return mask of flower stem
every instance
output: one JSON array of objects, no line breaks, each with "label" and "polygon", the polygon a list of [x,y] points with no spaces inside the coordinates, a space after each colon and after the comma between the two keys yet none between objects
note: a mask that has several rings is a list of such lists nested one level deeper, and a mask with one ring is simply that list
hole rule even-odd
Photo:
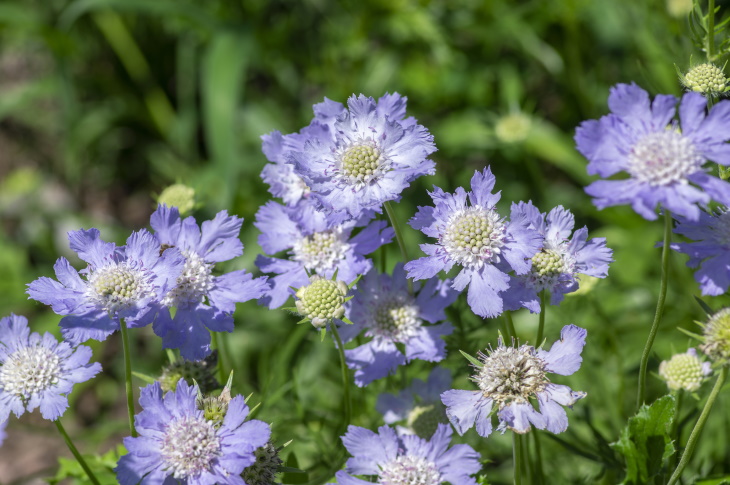
[{"label": "flower stem", "polygon": [[225,353],[222,344],[221,340],[219,338],[218,332],[211,331],[212,341],[214,347],[218,352],[217,367],[218,379],[221,384],[225,383],[227,381],[227,377],[225,372],[224,363]]},{"label": "flower stem", "polygon": [[714,61],[715,47],[715,24],[714,20],[715,12],[715,0],[708,0],[707,28],[708,41],[707,50],[707,55],[709,63]]},{"label": "flower stem", "polygon": [[536,464],[536,475],[537,480],[535,481],[538,485],[542,485],[545,481],[544,480],[544,474],[542,464],[542,457],[539,431],[535,428],[532,433],[534,437],[535,446],[535,450],[536,458],[535,456]]},{"label": "flower stem", "polygon": [[521,485],[521,464],[522,460],[521,445],[521,436],[517,433],[513,431],[513,451],[514,473],[514,485]]},{"label": "flower stem", "polygon": [[546,303],[547,297],[546,290],[542,290],[540,293],[540,306],[539,321],[536,341],[535,342],[535,346],[541,345],[543,340],[544,329],[546,309],[547,304]]},{"label": "flower stem", "polygon": [[514,325],[511,312],[510,311],[506,311],[504,312],[505,316],[505,319],[507,324],[508,336],[511,339],[516,339],[517,337],[516,331]]},{"label": "flower stem", "polygon": [[335,323],[333,322],[329,324],[331,332],[340,356],[343,385],[345,416],[344,421],[345,425],[343,429],[349,425],[351,421],[351,407],[350,384],[350,380],[348,374],[348,369],[346,363],[343,344],[340,337]]},{"label": "flower stem", "polygon": [[130,431],[132,437],[137,437],[137,433],[134,424],[134,397],[132,385],[131,362],[130,355],[128,331],[125,320],[120,318],[120,327],[122,340],[125,374],[125,382],[127,401],[128,415]]},{"label": "flower stem", "polygon": [[58,430],[61,434],[67,446],[74,456],[87,475],[90,481],[95,485],[99,485],[99,482],[94,474],[91,470],[88,465],[71,440],[69,436],[62,425],[59,418],[54,421]]},{"label": "flower stem", "polygon": [[[683,389],[679,389],[674,392],[675,400],[675,412],[673,421],[670,430],[669,438],[676,444],[680,444],[679,420],[680,422],[681,409],[684,393]],[[676,463],[676,458],[677,454],[675,452],[672,456],[669,462],[669,468],[673,468]]]},{"label": "flower stem", "polygon": [[679,479],[686,466],[691,458],[701,433],[714,403],[720,391],[726,380],[728,372],[728,366],[724,365],[721,369],[715,384],[707,400],[700,416],[691,433],[684,451],[678,465],[670,479],[667,485],[674,485]]},{"label": "flower stem", "polygon": [[[410,262],[405,244],[402,233],[401,228],[396,219],[395,214],[391,205],[389,201],[385,201],[384,206],[387,214],[395,233],[396,239],[400,249],[404,263]],[[413,294],[413,284],[411,279],[409,277],[408,282],[409,293]]]},{"label": "flower stem", "polygon": [[656,336],[663,313],[666,298],[668,278],[668,267],[670,248],[672,218],[670,212],[664,208],[664,234],[661,261],[661,278],[659,295],[655,315],[645,347],[641,358],[639,376],[639,383],[637,401],[637,410],[644,404],[646,391],[646,380],[647,366],[652,347]]}]

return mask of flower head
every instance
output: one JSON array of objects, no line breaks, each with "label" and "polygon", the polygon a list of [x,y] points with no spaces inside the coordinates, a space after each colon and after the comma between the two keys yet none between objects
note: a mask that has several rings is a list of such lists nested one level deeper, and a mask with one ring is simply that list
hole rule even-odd
[{"label": "flower head", "polygon": [[712,372],[710,363],[701,361],[698,357],[695,348],[689,348],[686,353],[675,354],[667,361],[661,361],[659,368],[659,374],[662,379],[666,381],[668,387],[671,391],[684,390],[691,392],[697,391],[700,387],[705,377]]},{"label": "flower head", "polygon": [[180,214],[186,214],[190,212],[194,209],[196,204],[195,199],[195,190],[191,187],[178,183],[167,187],[162,191],[157,200],[159,205],[164,205],[177,208]]},{"label": "flower head", "polygon": [[77,272],[64,257],[59,258],[54,267],[58,281],[44,276],[29,284],[28,293],[31,298],[50,305],[55,313],[65,316],[60,321],[61,331],[65,339],[75,344],[91,339],[103,340],[119,328],[119,319],[123,317],[128,325],[134,327],[147,325],[155,318],[153,308],[174,285],[184,266],[184,259],[178,250],[161,252],[161,245],[147,230],[136,231],[128,238],[126,246],[122,247],[100,240],[100,232],[95,229],[68,232],[70,246],[88,266]]},{"label": "flower head", "polygon": [[[445,343],[440,337],[452,333],[452,325],[447,322],[441,323],[446,317],[444,311],[458,296],[457,292],[449,288],[449,282],[443,282],[435,277],[430,279],[420,288],[414,286],[414,294],[409,293],[406,276],[401,263],[394,268],[392,277],[372,269],[358,284],[347,312],[348,319],[354,323],[342,328],[341,332],[344,343],[351,340],[363,331],[366,337],[371,337],[370,341],[354,349],[345,351],[347,365],[355,370],[354,381],[359,386],[364,386],[393,372],[400,366],[414,359],[436,362],[445,358]],[[396,346],[401,343],[405,348],[405,356]]]},{"label": "flower head", "polygon": [[716,96],[724,94],[727,90],[728,80],[721,69],[713,64],[709,63],[704,63],[692,67],[681,79],[682,84],[690,91],[696,92],[708,96]]},{"label": "flower head", "polygon": [[703,337],[704,343],[700,345],[700,349],[714,361],[724,365],[730,364],[730,308],[724,308],[711,315],[707,322],[701,325],[703,328]]},{"label": "flower head", "polygon": [[340,280],[332,280],[323,278],[317,275],[310,277],[310,283],[298,289],[295,294],[296,298],[296,308],[300,315],[311,322],[315,327],[320,328],[325,327],[327,323],[332,322],[343,317],[345,313],[344,303],[349,290],[346,284]]},{"label": "flower head", "polygon": [[[510,223],[496,211],[495,205],[500,198],[499,193],[492,194],[495,178],[488,167],[482,172],[476,172],[471,180],[472,191],[467,192],[459,186],[454,194],[446,193],[437,187],[430,194],[436,207],[421,207],[409,223],[412,227],[437,240],[437,244],[422,244],[421,248],[428,256],[410,262],[404,265],[409,277],[418,280],[434,277],[441,270],[448,271],[456,264],[463,268],[451,285],[459,292],[469,286],[467,301],[474,312],[483,317],[495,317],[503,311],[503,303],[499,293],[508,288],[509,278],[507,272],[513,270],[518,274],[524,274],[530,270],[529,259],[540,249],[542,236],[528,227],[528,220],[513,217]],[[471,204],[467,206],[467,196]]]},{"label": "flower head", "polygon": [[697,205],[706,205],[712,199],[726,205],[730,205],[730,184],[709,174],[704,166],[708,159],[722,165],[730,165],[730,153],[725,142],[730,139],[730,101],[720,101],[705,115],[707,102],[703,96],[693,92],[687,93],[682,97],[679,107],[680,125],[673,121],[678,99],[668,95],[658,95],[651,103],[648,93],[634,84],[620,84],[611,89],[608,103],[612,113],[597,120],[584,121],[578,128],[575,137],[578,149],[589,161],[588,172],[605,178],[625,171],[629,177],[619,180],[599,180],[588,186],[585,191],[594,197],[594,204],[600,209],[614,205],[631,204],[634,210],[646,219],[657,219],[655,209],[659,206],[694,221],[699,218],[700,210]]},{"label": "flower head", "polygon": [[204,412],[196,406],[197,387],[189,385],[182,379],[174,392],[169,392],[163,396],[161,388],[157,382],[142,389],[140,403],[143,409],[135,418],[135,426],[139,434],[136,438],[128,437],[123,440],[128,452],[119,461],[115,469],[119,483],[123,485],[135,485],[139,483],[177,483],[190,485],[220,483],[247,485],[240,476],[244,469],[255,462],[255,450],[266,444],[270,436],[269,425],[259,420],[244,421],[249,411],[242,396],[232,397],[221,424],[205,419]]},{"label": "flower head", "polygon": [[377,434],[367,429],[350,425],[347,432],[342,438],[344,445],[353,456],[347,461],[345,469],[336,473],[337,483],[341,485],[356,485],[368,483],[352,475],[375,476],[378,484],[385,485],[437,485],[447,482],[453,485],[476,485],[476,481],[470,476],[480,470],[479,455],[468,445],[462,444],[449,447],[452,431],[448,425],[441,423],[431,438],[427,440],[414,435],[408,435],[399,438],[393,429],[387,426],[380,427]]},{"label": "flower head", "polygon": [[[518,347],[505,345],[500,338],[498,347],[479,355],[481,365],[472,379],[478,385],[479,391],[449,390],[441,394],[442,402],[447,406],[446,415],[461,435],[476,423],[477,434],[486,438],[492,431],[491,415],[492,409],[496,404],[500,431],[510,429],[518,433],[527,433],[532,426],[556,433],[566,431],[568,424],[567,415],[562,406],[570,407],[578,400],[586,396],[585,392],[572,391],[569,387],[551,383],[547,374],[571,375],[579,369],[582,361],[581,353],[585,344],[586,330],[570,324],[561,330],[561,340],[557,342],[547,351],[524,344]],[[531,399],[536,399],[539,404],[540,412],[533,407]]]},{"label": "flower head", "polygon": [[255,454],[256,459],[255,463],[244,470],[242,476],[247,485],[275,485],[275,476],[283,463],[280,457],[277,449],[270,440],[263,446],[256,449]]},{"label": "flower head", "polygon": [[294,134],[282,135],[278,130],[262,137],[262,150],[270,162],[264,168],[261,174],[262,178],[270,187],[269,191],[273,195],[282,199],[287,206],[294,206],[300,201],[309,197],[310,189],[301,177],[295,170],[294,165],[287,160],[286,155],[293,150],[302,150],[304,143],[308,138],[306,128],[302,134]]},{"label": "flower head", "polygon": [[217,351],[213,351],[209,356],[202,360],[198,361],[191,361],[183,359],[179,359],[164,366],[161,375],[159,379],[163,392],[174,391],[180,379],[184,379],[189,385],[193,385],[194,381],[198,385],[202,393],[206,394],[220,388],[221,384],[217,381],[215,376],[217,360]]},{"label": "flower head", "polygon": [[540,311],[539,293],[544,290],[550,293],[552,305],[560,304],[565,294],[578,290],[578,275],[582,274],[602,278],[607,277],[608,265],[612,260],[612,250],[606,247],[605,238],[595,238],[587,241],[587,228],[583,227],[570,236],[574,226],[574,218],[572,213],[561,206],[556,207],[547,214],[542,213],[530,202],[513,205],[512,217],[523,217],[530,222],[530,227],[544,237],[542,249],[532,257],[530,270],[526,274],[512,277],[509,289],[502,294],[506,309],[513,310],[525,307],[536,313]]},{"label": "flower head", "polygon": [[[214,264],[242,255],[243,245],[238,237],[243,220],[235,216],[229,216],[225,210],[218,213],[213,220],[203,222],[200,228],[192,216],[182,220],[176,207],[160,206],[152,215],[150,223],[165,254],[171,249],[178,251],[184,259],[184,265],[181,273],[160,303],[153,329],[163,339],[163,348],[179,348],[183,358],[190,360],[200,360],[210,354],[210,331],[233,332],[233,315],[237,303],[259,298],[269,289],[265,277],[254,278],[245,270],[232,271],[220,276],[213,276]],[[174,307],[176,311],[173,318],[169,309]]]},{"label": "flower head", "polygon": [[26,411],[30,412],[39,407],[43,418],[56,421],[68,407],[68,395],[75,384],[84,382],[95,376],[102,369],[99,363],[88,364],[92,354],[90,347],[83,346],[73,347],[66,341],[59,342],[49,333],[42,335],[30,331],[26,318],[12,314],[0,320],[0,423],[6,421],[11,411],[18,417]]}]

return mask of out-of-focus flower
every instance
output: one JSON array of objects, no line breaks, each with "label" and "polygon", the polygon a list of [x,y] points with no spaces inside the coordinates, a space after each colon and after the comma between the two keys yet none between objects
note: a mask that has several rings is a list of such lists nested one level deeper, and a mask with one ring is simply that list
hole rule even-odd
[{"label": "out-of-focus flower", "polygon": [[195,207],[195,191],[194,189],[183,184],[174,184],[165,188],[158,197],[157,201],[159,205],[165,205],[169,207],[176,207],[181,215],[184,215],[192,211]]}]

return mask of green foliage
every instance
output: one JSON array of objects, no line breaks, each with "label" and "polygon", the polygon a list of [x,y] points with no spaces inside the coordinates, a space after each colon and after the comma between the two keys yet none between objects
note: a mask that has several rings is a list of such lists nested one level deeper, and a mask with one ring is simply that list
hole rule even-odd
[{"label": "green foliage", "polygon": [[[109,485],[118,483],[113,468],[116,467],[119,458],[127,452],[121,444],[115,448],[110,450],[102,455],[83,455],[89,467],[99,481],[101,485]],[[71,483],[80,485],[89,483],[88,477],[80,465],[75,459],[59,458],[59,468],[56,474],[53,478],[48,479],[49,483],[53,485],[61,483]]]}]

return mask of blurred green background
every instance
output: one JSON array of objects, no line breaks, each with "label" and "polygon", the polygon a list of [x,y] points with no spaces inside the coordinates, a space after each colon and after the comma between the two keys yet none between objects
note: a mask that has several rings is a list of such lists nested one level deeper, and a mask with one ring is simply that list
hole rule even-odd
[{"label": "blurred green background", "polygon": [[[395,209],[403,224],[420,205],[431,204],[426,192],[434,183],[448,191],[467,183],[474,171],[490,163],[504,196],[500,206],[506,212],[512,200],[531,199],[543,212],[563,203],[594,236],[605,236],[616,257],[606,281],[548,311],[547,342],[555,341],[563,324],[574,323],[590,330],[582,370],[558,381],[589,393],[570,414],[571,428],[560,438],[590,452],[614,440],[634,410],[638,362],[653,314],[658,289],[660,222],[646,222],[624,206],[597,212],[582,188],[591,180],[571,138],[579,122],[604,115],[610,85],[634,81],[652,93],[681,94],[674,66],[684,69],[703,58],[688,39],[685,0],[610,1],[408,0],[239,0],[3,0],[0,9],[0,315],[27,314],[34,329],[57,332],[58,317],[24,295],[25,285],[41,275],[50,276],[55,259],[69,254],[66,231],[99,226],[105,239],[123,243],[130,231],[147,226],[155,194],[176,181],[194,187],[203,208],[195,214],[200,222],[223,208],[244,218],[245,255],[222,269],[254,268],[257,232],[252,224],[257,208],[270,198],[258,175],[266,162],[258,137],[273,130],[296,132],[312,119],[311,105],[327,98],[343,102],[354,92],[376,97],[394,90],[408,97],[408,112],[435,135],[438,174],[416,181]],[[294,439],[284,452],[317,477],[344,452],[334,431],[339,423],[341,392],[337,356],[332,345],[282,311],[268,311],[251,302],[238,306],[236,332],[226,340],[239,392],[262,404],[255,417],[272,422],[277,445]],[[116,335],[94,349],[107,372],[73,396],[75,415],[66,417],[86,448],[112,449],[124,433],[119,342]],[[692,296],[700,294],[682,255],[673,254],[667,310],[649,369],[690,342],[675,327],[692,328],[704,315]],[[621,475],[618,464],[577,456],[544,437],[545,468],[553,483],[615,483]],[[460,299],[461,330],[448,340],[456,387],[467,388],[467,366],[456,350],[472,352],[496,342],[497,322],[475,318]],[[707,476],[730,473],[726,445],[730,430],[729,413],[716,413],[707,429],[692,472]],[[512,472],[509,434],[480,441],[472,431],[463,439],[482,453],[489,482],[506,484]],[[374,428],[382,423],[373,408],[377,392],[399,390],[402,376],[355,390],[355,424]],[[163,359],[158,339],[146,328],[135,333],[135,370],[155,376]],[[515,318],[522,339],[533,339],[538,317],[521,311]],[[405,235],[414,258],[423,236],[406,226]],[[407,369],[407,376],[425,378],[430,367],[419,361]],[[664,383],[650,376],[649,399],[665,394]],[[39,426],[35,421],[10,424],[18,432]],[[394,243],[388,253],[391,267],[400,256]],[[727,409],[730,400],[725,394],[715,409]],[[688,398],[686,413],[699,404]]]}]

